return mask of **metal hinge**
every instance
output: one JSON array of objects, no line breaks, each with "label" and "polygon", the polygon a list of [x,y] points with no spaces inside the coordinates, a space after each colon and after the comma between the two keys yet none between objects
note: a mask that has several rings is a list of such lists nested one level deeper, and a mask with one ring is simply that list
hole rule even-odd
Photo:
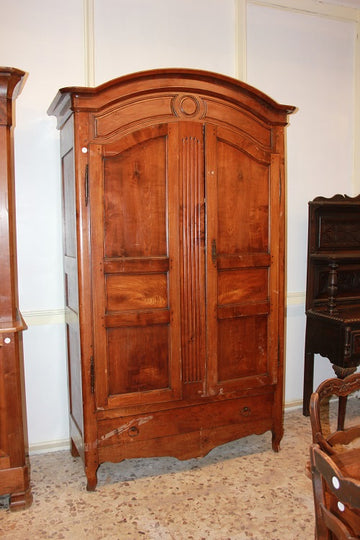
[{"label": "metal hinge", "polygon": [[95,373],[94,358],[95,357],[91,356],[90,361],[90,377],[91,393],[94,394],[95,388]]},{"label": "metal hinge", "polygon": [[88,204],[89,196],[89,179],[88,168],[88,164],[86,164],[85,171],[85,206],[89,205]]}]

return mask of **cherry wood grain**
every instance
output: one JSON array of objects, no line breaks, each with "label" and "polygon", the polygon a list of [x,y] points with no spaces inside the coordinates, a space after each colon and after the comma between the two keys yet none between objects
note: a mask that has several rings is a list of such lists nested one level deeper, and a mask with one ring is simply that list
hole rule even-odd
[{"label": "cherry wood grain", "polygon": [[182,459],[203,455],[217,445],[253,433],[272,432],[273,450],[278,450],[283,431],[282,417],[283,405],[285,210],[284,129],[294,107],[278,104],[258,90],[222,75],[196,70],[161,69],[122,77],[95,88],[61,88],[48,111],[57,117],[60,131],[64,193],[69,359],[73,454],[79,453],[84,460],[89,490],[96,488],[96,470],[103,461],[118,461],[131,457],[172,455]]},{"label": "cherry wood grain", "polygon": [[0,67],[0,495],[9,495],[11,511],[28,507],[32,502],[27,451],[27,435],[23,364],[22,332],[27,327],[19,311],[18,302],[16,244],[15,189],[13,153],[14,103],[21,89],[25,76],[24,72],[14,68]]}]

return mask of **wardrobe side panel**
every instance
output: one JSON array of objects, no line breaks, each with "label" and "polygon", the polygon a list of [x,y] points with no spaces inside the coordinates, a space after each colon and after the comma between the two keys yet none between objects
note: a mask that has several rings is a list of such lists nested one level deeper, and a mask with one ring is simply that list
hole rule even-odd
[{"label": "wardrobe side panel", "polygon": [[77,244],[76,221],[76,199],[74,153],[73,132],[74,117],[70,117],[61,132],[61,159],[62,181],[63,215],[63,238],[64,256],[66,323],[69,386],[70,408],[70,415],[78,430],[83,433],[82,385],[79,319],[78,278]]}]

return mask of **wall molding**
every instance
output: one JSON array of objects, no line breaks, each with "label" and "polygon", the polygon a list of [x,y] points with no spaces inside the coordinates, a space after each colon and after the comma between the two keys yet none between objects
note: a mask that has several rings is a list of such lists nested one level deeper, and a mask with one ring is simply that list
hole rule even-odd
[{"label": "wall molding", "polygon": [[290,292],[287,294],[286,303],[287,307],[294,305],[305,305],[305,292]]},{"label": "wall molding", "polygon": [[26,311],[22,312],[22,315],[25,321],[28,326],[50,325],[57,324],[65,324],[65,309],[51,309],[53,310],[48,310]]},{"label": "wall molding", "polygon": [[359,16],[359,9],[340,5],[333,3],[328,3],[322,0],[247,0],[247,3],[276,9],[289,10],[296,13],[300,13],[338,19],[338,20],[351,21],[357,21]]},{"label": "wall molding", "polygon": [[236,46],[235,55],[235,77],[245,82],[247,78],[247,0],[235,0],[235,48]]},{"label": "wall molding", "polygon": [[31,444],[29,446],[29,454],[34,455],[46,453],[66,450],[70,451],[71,443],[70,439],[63,439],[59,440],[47,441]]},{"label": "wall molding", "polygon": [[[37,326],[46,325],[61,324],[65,324],[66,309],[54,309],[50,310],[48,309],[46,310],[26,311],[22,311],[22,315],[25,321],[28,326]],[[288,292],[286,302],[287,306],[298,305],[303,305],[305,302],[305,292]]]},{"label": "wall molding", "polygon": [[94,0],[83,0],[83,6],[84,14],[83,12],[84,22],[84,56],[85,86],[95,86],[95,42],[94,19]]}]

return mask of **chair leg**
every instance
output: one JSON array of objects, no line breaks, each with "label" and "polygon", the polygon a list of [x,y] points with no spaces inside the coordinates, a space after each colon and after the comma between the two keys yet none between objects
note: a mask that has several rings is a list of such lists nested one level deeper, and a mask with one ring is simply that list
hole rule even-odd
[{"label": "chair leg", "polygon": [[342,431],[344,430],[344,426],[346,411],[347,400],[347,396],[339,396],[338,409],[338,420],[337,429],[338,431]]}]

